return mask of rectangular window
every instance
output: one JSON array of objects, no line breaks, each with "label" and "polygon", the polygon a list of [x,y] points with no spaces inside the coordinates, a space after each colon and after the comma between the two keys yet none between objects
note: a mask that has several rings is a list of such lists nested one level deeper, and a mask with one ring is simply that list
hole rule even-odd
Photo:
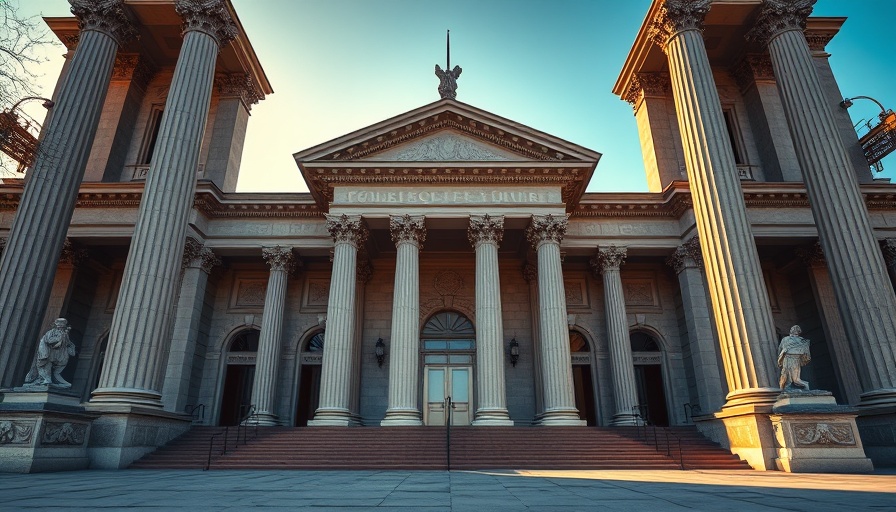
[{"label": "rectangular window", "polygon": [[144,137],[143,145],[141,149],[139,161],[139,165],[150,165],[153,156],[160,128],[163,111],[163,105],[154,105],[151,112]]},{"label": "rectangular window", "polygon": [[723,109],[723,114],[729,139],[734,156],[736,165],[742,165],[746,163],[742,148],[743,146],[737,126],[736,119],[734,115],[733,108]]}]

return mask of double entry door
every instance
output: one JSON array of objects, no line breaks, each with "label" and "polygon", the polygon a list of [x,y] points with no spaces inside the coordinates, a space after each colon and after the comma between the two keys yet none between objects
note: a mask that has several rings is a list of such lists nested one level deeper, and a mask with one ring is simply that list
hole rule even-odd
[{"label": "double entry door", "polygon": [[424,394],[426,401],[424,412],[424,424],[429,425],[441,426],[446,425],[448,412],[447,407],[447,398],[451,397],[452,407],[450,413],[451,425],[470,425],[472,417],[472,406],[470,398],[472,389],[472,366],[424,365]]}]

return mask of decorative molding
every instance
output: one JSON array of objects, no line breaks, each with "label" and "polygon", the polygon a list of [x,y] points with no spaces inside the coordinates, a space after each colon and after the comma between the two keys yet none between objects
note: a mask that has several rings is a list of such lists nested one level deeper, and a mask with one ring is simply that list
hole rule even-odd
[{"label": "decorative molding", "polygon": [[774,82],[775,78],[770,56],[766,53],[764,54],[748,54],[735,65],[731,70],[731,74],[737,83],[742,93],[755,83],[760,82]]},{"label": "decorative molding", "polygon": [[533,215],[531,222],[526,230],[526,235],[528,242],[537,250],[543,243],[555,243],[559,245],[566,233],[568,226],[568,216],[556,216],[550,214],[546,215]]},{"label": "decorative molding", "polygon": [[247,73],[220,73],[215,76],[214,83],[221,97],[235,97],[241,100],[247,110],[251,110],[252,105],[257,104],[260,100],[264,99],[264,95],[251,75]]},{"label": "decorative molding", "polygon": [[268,280],[261,278],[248,278],[238,277],[235,279],[230,306],[230,310],[241,310],[252,311],[261,309],[264,305]]},{"label": "decorative molding", "polygon": [[120,47],[132,39],[138,37],[137,31],[124,10],[124,2],[120,0],[70,0],[72,14],[77,17],[79,28],[81,32],[92,30],[101,32],[114,39]]},{"label": "decorative molding", "polygon": [[238,35],[238,30],[227,7],[227,2],[220,0],[175,0],[175,10],[182,19],[182,31],[185,35],[188,31],[200,31],[214,38],[220,49],[225,46]]},{"label": "decorative molding", "polygon": [[89,258],[89,253],[85,250],[78,247],[70,238],[66,238],[64,241],[60,256],[59,263],[69,264],[75,267],[80,265]]},{"label": "decorative molding", "polygon": [[84,444],[86,438],[87,428],[87,424],[64,422],[45,422],[41,442],[42,445],[69,445],[78,446]]},{"label": "decorative molding", "polygon": [[760,9],[760,13],[753,28],[748,31],[745,37],[748,41],[755,42],[766,47],[772,39],[783,32],[791,30],[805,31],[807,18],[811,13],[816,0],[764,0]]},{"label": "decorative molding", "polygon": [[791,426],[794,437],[798,444],[805,445],[835,445],[852,446],[856,445],[856,440],[851,423],[795,423]]},{"label": "decorative molding", "polygon": [[627,247],[618,247],[613,245],[608,247],[599,247],[595,256],[590,261],[590,265],[595,274],[603,274],[608,271],[619,271],[622,264],[623,265],[627,256]]},{"label": "decorative molding", "polygon": [[111,78],[112,81],[131,81],[145,91],[155,74],[156,70],[147,57],[139,54],[129,53],[130,54],[118,53],[116,57]]},{"label": "decorative molding", "polygon": [[683,244],[676,248],[675,252],[666,260],[666,264],[673,268],[677,275],[687,268],[703,268],[703,260],[699,240],[699,236],[695,235]]},{"label": "decorative molding", "polygon": [[433,278],[432,287],[440,297],[457,295],[464,285],[464,281],[462,276],[453,270],[444,270],[437,273]]},{"label": "decorative molding", "polygon": [[397,246],[403,243],[411,243],[421,248],[426,238],[426,230],[423,216],[415,216],[406,215],[402,216],[390,216],[390,229],[392,240]]},{"label": "decorative molding", "polygon": [[671,90],[671,83],[669,73],[636,73],[632,78],[629,87],[624,96],[624,100],[632,105],[635,110],[646,97],[667,97]]},{"label": "decorative molding", "polygon": [[483,215],[474,215],[470,217],[470,223],[468,229],[468,239],[473,247],[477,249],[480,244],[489,243],[499,246],[503,239],[504,229],[504,216],[499,216],[493,217],[488,214]]},{"label": "decorative molding", "polygon": [[811,51],[816,52],[825,52],[827,44],[832,40],[835,34],[830,31],[817,31],[810,28],[804,31],[804,35]]},{"label": "decorative molding", "polygon": [[704,19],[710,7],[711,0],[665,0],[655,16],[649,23],[646,36],[665,51],[670,39],[678,33],[689,30],[697,30],[702,31]]},{"label": "decorative molding", "polygon": [[570,278],[563,281],[567,309],[583,309],[590,310],[591,305],[588,290],[587,282],[585,278]]},{"label": "decorative molding", "polygon": [[360,216],[350,216],[344,214],[340,215],[326,215],[326,228],[334,240],[335,244],[346,243],[350,244],[357,249],[363,246],[369,236],[369,231],[367,227]]},{"label": "decorative molding", "polygon": [[660,303],[656,280],[654,277],[627,277],[622,280],[623,294],[627,312],[632,313],[642,310],[654,310],[660,308]]},{"label": "decorative molding", "polygon": [[435,134],[418,139],[393,149],[375,154],[364,160],[377,161],[417,162],[430,161],[435,162],[458,161],[516,161],[523,160],[519,156],[508,151],[501,150],[449,131],[441,131]]},{"label": "decorative molding", "polygon": [[27,423],[9,420],[0,420],[0,445],[31,445],[35,424],[32,422]]},{"label": "decorative molding", "polygon": [[[65,34],[60,37],[61,41],[64,45],[70,52],[75,50],[79,42],[80,38],[80,32],[76,33],[71,33]],[[70,54],[65,57],[70,58],[72,54]]]}]

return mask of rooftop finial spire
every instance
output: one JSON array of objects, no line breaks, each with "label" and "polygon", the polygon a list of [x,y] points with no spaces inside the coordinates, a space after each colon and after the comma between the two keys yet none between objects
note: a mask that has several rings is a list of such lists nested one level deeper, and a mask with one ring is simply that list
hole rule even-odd
[{"label": "rooftop finial spire", "polygon": [[459,66],[455,66],[452,70],[450,66],[450,30],[447,30],[446,43],[447,56],[446,69],[442,70],[438,64],[435,65],[435,74],[439,77],[440,81],[438,89],[440,95],[442,99],[456,99],[457,79],[463,70]]}]

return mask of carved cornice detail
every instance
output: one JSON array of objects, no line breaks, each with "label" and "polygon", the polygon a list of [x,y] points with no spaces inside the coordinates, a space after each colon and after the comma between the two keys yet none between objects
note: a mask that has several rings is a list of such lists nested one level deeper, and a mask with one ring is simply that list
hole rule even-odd
[{"label": "carved cornice detail", "polygon": [[668,96],[671,89],[671,83],[669,73],[636,73],[633,77],[626,93],[624,96],[625,101],[629,103],[636,109],[642,100],[646,97],[664,97]]},{"label": "carved cornice detail", "polygon": [[545,243],[555,243],[559,245],[566,233],[568,226],[568,215],[556,216],[549,214],[547,215],[533,215],[531,222],[526,230],[526,237],[530,244],[537,250],[539,246]]},{"label": "carved cornice detail", "polygon": [[113,81],[132,81],[145,90],[155,74],[155,68],[149,62],[147,58],[138,54],[127,54],[117,53],[115,62],[111,79]]},{"label": "carved cornice detail", "polygon": [[291,247],[273,246],[275,247],[264,247],[262,250],[262,255],[265,261],[269,266],[272,271],[284,271],[288,274],[292,274],[296,267],[296,260]]},{"label": "carved cornice detail", "polygon": [[676,249],[670,257],[666,260],[666,264],[673,268],[676,273],[680,273],[687,268],[703,268],[703,259],[699,241],[699,237],[695,235]]},{"label": "carved cornice detail", "polygon": [[344,243],[348,243],[352,245],[356,248],[362,247],[368,238],[370,232],[360,216],[350,216],[344,214],[340,215],[326,215],[326,228],[334,240],[335,244]]},{"label": "carved cornice detail", "polygon": [[75,50],[77,46],[80,39],[80,32],[74,33],[65,34],[60,37],[61,41],[67,49],[67,50],[71,51]]},{"label": "carved cornice detail", "polygon": [[403,243],[411,243],[420,248],[425,241],[426,237],[426,230],[423,216],[417,216],[405,215],[403,216],[390,216],[390,229],[392,240],[397,246]]},{"label": "carved cornice detail", "polygon": [[742,91],[746,90],[754,83],[763,81],[767,82],[775,80],[774,71],[769,54],[748,54],[736,65],[731,70],[731,74]]},{"label": "carved cornice detail", "polygon": [[238,30],[224,1],[220,0],[175,0],[175,10],[182,19],[182,30],[184,34],[190,31],[200,31],[214,38],[221,49],[238,35]]},{"label": "carved cornice detail", "polygon": [[811,13],[816,0],[764,0],[759,16],[754,26],[745,36],[747,40],[766,46],[774,37],[783,32],[791,30],[804,30],[806,26],[806,20]]},{"label": "carved cornice detail", "polygon": [[474,215],[470,217],[470,223],[468,229],[468,239],[473,247],[477,248],[480,244],[489,243],[499,246],[503,239],[504,229],[504,216],[499,216],[493,217],[487,214],[483,215]]},{"label": "carved cornice detail", "polygon": [[610,271],[618,271],[624,263],[627,256],[627,248],[612,245],[607,247],[599,247],[595,256],[589,262],[593,272],[597,275]]},{"label": "carved cornice detail", "polygon": [[79,247],[69,238],[65,238],[60,255],[59,263],[69,264],[76,267],[80,265],[89,258],[89,253],[85,250]]},{"label": "carved cornice detail", "polygon": [[251,110],[252,105],[257,104],[264,96],[255,81],[249,73],[222,73],[215,76],[215,85],[219,93],[223,97],[236,97],[240,99],[248,110]]},{"label": "carved cornice detail", "polygon": [[678,33],[689,30],[698,30],[702,31],[704,19],[710,7],[711,0],[665,0],[654,18],[650,22],[648,29],[648,38],[665,51],[669,40]]},{"label": "carved cornice detail", "polygon": [[138,36],[137,31],[123,9],[125,3],[121,0],[70,0],[72,14],[77,17],[80,31],[92,30],[101,32],[113,38],[119,46]]},{"label": "carved cornice detail", "polygon": [[835,34],[829,31],[819,32],[808,29],[803,32],[807,42],[807,43],[811,51],[818,52],[824,52],[828,43],[832,40]]},{"label": "carved cornice detail", "polygon": [[191,237],[186,237],[185,248],[182,263],[183,268],[193,267],[202,269],[206,274],[210,274],[213,268],[222,264],[222,262],[214,253],[211,249],[206,247],[199,241]]}]

